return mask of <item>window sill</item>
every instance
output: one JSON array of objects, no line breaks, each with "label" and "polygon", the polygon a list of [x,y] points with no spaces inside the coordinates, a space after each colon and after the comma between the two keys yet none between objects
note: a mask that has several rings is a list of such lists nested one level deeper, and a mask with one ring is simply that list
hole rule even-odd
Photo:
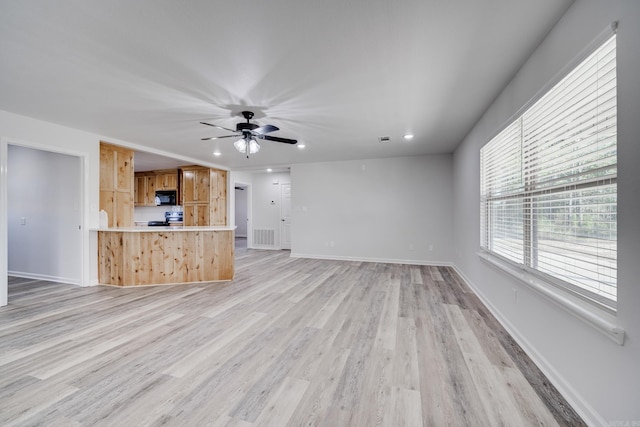
[{"label": "window sill", "polygon": [[540,277],[533,275],[526,271],[485,251],[481,251],[477,253],[481,259],[504,272],[510,275],[558,305],[570,313],[602,333],[620,345],[624,345],[625,335],[625,331],[616,324],[616,317],[608,312],[584,301],[568,293],[545,281]]}]

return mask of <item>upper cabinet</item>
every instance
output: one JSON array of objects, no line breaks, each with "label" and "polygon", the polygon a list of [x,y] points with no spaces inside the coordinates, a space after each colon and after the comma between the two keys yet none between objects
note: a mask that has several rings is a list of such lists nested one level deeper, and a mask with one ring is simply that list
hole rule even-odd
[{"label": "upper cabinet", "polygon": [[171,169],[169,170],[160,170],[135,173],[135,206],[155,206],[155,192],[163,190],[178,190],[178,169]]},{"label": "upper cabinet", "polygon": [[227,226],[227,171],[195,165],[169,170],[159,170],[135,173],[134,180],[134,196],[135,206],[155,206],[155,199],[156,191],[176,190],[178,194],[178,204],[183,206],[184,226]]},{"label": "upper cabinet", "polygon": [[168,171],[157,171],[156,180],[156,190],[178,190],[178,170],[170,170]]},{"label": "upper cabinet", "polygon": [[223,226],[227,225],[226,204],[226,188],[227,172],[222,170],[197,166],[182,167],[181,193],[184,212],[184,222],[186,226]]},{"label": "upper cabinet", "polygon": [[135,206],[145,206],[147,203],[147,176],[136,173],[134,178],[135,184],[135,193],[134,198]]},{"label": "upper cabinet", "polygon": [[133,225],[134,185],[133,159],[134,155],[133,150],[102,142],[100,144],[100,209],[106,211],[108,216],[108,227],[128,227]]},{"label": "upper cabinet", "polygon": [[212,169],[210,186],[211,192],[211,219],[211,225],[216,226],[227,226],[227,171]]}]

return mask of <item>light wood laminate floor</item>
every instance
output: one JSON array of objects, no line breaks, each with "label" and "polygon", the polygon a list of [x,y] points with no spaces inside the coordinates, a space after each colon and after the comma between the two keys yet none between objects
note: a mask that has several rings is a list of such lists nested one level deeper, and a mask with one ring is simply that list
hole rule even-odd
[{"label": "light wood laminate floor", "polygon": [[93,426],[98,425],[121,426],[169,425],[182,426],[304,426],[474,426],[583,425],[580,419],[451,268],[300,259],[289,258],[289,252],[240,250],[236,254],[236,278],[234,282],[127,289],[101,286],[88,288],[16,278],[10,279],[9,306],[0,309],[0,425]]}]

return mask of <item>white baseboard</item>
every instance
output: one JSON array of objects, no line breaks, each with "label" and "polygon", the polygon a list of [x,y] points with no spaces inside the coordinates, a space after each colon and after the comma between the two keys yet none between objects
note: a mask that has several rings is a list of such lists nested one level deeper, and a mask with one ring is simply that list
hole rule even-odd
[{"label": "white baseboard", "polygon": [[293,253],[293,251],[290,256],[294,258],[322,259],[326,260],[345,261],[366,262],[413,265],[438,266],[453,266],[451,262],[419,260],[401,259],[374,258],[362,257],[339,256],[312,254]]},{"label": "white baseboard", "polygon": [[48,275],[42,274],[38,274],[23,272],[9,270],[8,275],[11,276],[25,278],[30,279],[47,281],[59,283],[69,284],[81,286],[81,281],[77,279],[62,277]]},{"label": "white baseboard", "polygon": [[273,246],[255,245],[250,246],[252,247],[248,247],[248,249],[267,250],[281,250],[281,248],[279,247]]},{"label": "white baseboard", "polygon": [[537,350],[525,337],[518,329],[513,326],[469,278],[453,263],[452,266],[458,274],[498,321],[532,360],[560,393],[589,426],[607,426],[609,425],[584,399],[571,385]]}]

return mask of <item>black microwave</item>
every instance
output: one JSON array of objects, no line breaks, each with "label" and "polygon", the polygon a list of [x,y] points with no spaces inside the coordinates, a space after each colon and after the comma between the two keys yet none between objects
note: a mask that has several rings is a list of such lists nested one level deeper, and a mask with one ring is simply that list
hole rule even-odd
[{"label": "black microwave", "polygon": [[177,201],[177,191],[173,190],[164,190],[162,191],[156,191],[155,196],[155,205],[176,205]]}]

